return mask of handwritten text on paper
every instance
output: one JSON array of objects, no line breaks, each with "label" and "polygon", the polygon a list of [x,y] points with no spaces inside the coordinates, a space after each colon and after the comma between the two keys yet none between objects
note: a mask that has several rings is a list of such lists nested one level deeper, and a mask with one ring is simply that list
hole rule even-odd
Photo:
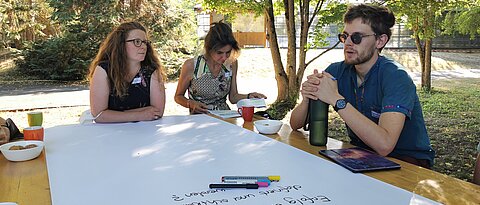
[{"label": "handwritten text on paper", "polygon": [[180,204],[185,205],[221,205],[233,203],[241,201],[254,200],[260,197],[269,197],[274,195],[277,197],[281,194],[286,196],[281,196],[283,201],[279,202],[272,203],[273,205],[296,204],[302,205],[309,204],[323,203],[332,201],[329,197],[320,194],[315,196],[310,196],[306,194],[301,195],[296,197],[288,196],[289,193],[298,192],[302,189],[302,185],[290,185],[288,186],[280,186],[269,188],[265,190],[261,190],[256,193],[247,193],[243,195],[223,198],[219,199],[212,199],[216,194],[221,193],[229,191],[225,189],[212,189],[204,191],[186,193],[184,194],[175,194],[171,197],[174,202],[182,203]]}]

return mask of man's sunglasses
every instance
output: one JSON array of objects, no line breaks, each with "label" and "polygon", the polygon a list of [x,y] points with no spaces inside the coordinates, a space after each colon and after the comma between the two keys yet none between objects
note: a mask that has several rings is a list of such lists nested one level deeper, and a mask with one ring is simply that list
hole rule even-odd
[{"label": "man's sunglasses", "polygon": [[363,34],[356,32],[350,35],[345,33],[338,34],[339,41],[343,43],[345,43],[348,37],[350,36],[351,40],[354,44],[360,44],[362,40],[363,37],[374,36],[376,36],[376,33],[372,34],[366,35],[368,34]]},{"label": "man's sunglasses", "polygon": [[150,44],[150,41],[146,40],[142,40],[137,38],[137,39],[126,40],[125,42],[133,42],[136,47],[141,47],[142,43],[145,43],[146,45]]}]

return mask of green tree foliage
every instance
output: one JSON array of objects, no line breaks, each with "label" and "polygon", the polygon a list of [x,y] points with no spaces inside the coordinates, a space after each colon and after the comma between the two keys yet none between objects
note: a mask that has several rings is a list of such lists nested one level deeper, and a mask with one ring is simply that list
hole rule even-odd
[{"label": "green tree foliage", "polygon": [[420,1],[416,0],[381,0],[382,3],[385,4],[396,12],[396,18],[404,20],[407,27],[413,31],[412,39],[414,37],[421,64],[422,70],[421,88],[428,91],[431,90],[431,66],[432,44],[432,39],[436,36],[436,32],[439,27],[442,13],[450,7],[449,0],[424,0]]},{"label": "green tree foliage", "polygon": [[[166,69],[169,80],[174,80],[178,78],[180,73],[180,69],[185,59],[190,58],[197,45],[196,20],[193,8],[195,4],[195,0],[184,0],[182,1],[172,1],[168,4],[166,4],[148,7],[153,10],[151,10],[149,15],[146,15],[139,19],[142,22],[149,27],[150,31],[160,55],[162,62]],[[162,11],[164,15],[157,15]],[[159,9],[160,6],[164,8]]]},{"label": "green tree foliage", "polygon": [[470,35],[470,38],[473,39],[480,34],[480,0],[461,0],[463,1],[458,1],[452,4],[451,8],[445,16],[445,20],[442,24],[442,28],[444,29],[444,34],[452,35],[458,33],[466,35]]},{"label": "green tree foliage", "polygon": [[422,69],[422,80],[421,85],[424,90],[431,91],[431,63],[432,39],[443,29],[443,34],[453,34],[457,33],[470,35],[473,38],[480,33],[480,22],[477,20],[480,19],[480,0],[424,0],[420,1],[414,0],[381,0],[377,2],[385,4],[394,10],[397,15],[397,19],[402,19],[413,32],[412,38],[415,38],[416,46],[418,51]]},{"label": "green tree foliage", "polygon": [[17,65],[22,73],[28,75],[24,78],[56,80],[82,80],[88,72],[87,67],[90,63],[90,59],[95,55],[95,47],[94,42],[90,41],[90,37],[85,33],[73,34],[75,33],[67,33],[62,37],[54,38],[44,41],[40,41],[34,44],[29,48],[24,51],[24,60],[17,61]]},{"label": "green tree foliage", "polygon": [[[339,33],[343,32],[343,22],[341,22],[343,16],[347,9],[347,4],[341,4],[336,2],[332,2],[326,6],[322,14],[318,16],[318,21],[314,28],[313,32],[309,34],[309,38],[313,40],[308,44],[308,48],[321,48],[329,45],[326,39],[331,34],[325,31],[325,27],[336,25]],[[333,26],[329,28],[334,28]]]},{"label": "green tree foliage", "polygon": [[52,14],[52,21],[59,22],[62,26],[63,34],[57,38],[51,38],[45,41],[36,42],[31,48],[25,50],[25,58],[17,63],[20,70],[27,75],[43,79],[66,80],[83,80],[88,72],[88,65],[96,54],[100,44],[113,27],[125,21],[138,21],[142,23],[148,28],[151,40],[159,51],[161,59],[167,70],[167,74],[174,77],[181,66],[181,55],[188,54],[188,50],[193,44],[194,29],[193,0],[185,1],[181,3],[174,1],[170,4],[161,0],[142,1],[138,0],[103,0],[99,1],[93,0],[50,0],[50,5],[56,10]]},{"label": "green tree foliage", "polygon": [[22,48],[24,44],[36,40],[45,39],[49,36],[58,34],[58,25],[51,21],[50,17],[53,10],[45,0],[7,0],[9,1],[2,0],[0,3],[0,39],[4,47],[8,47],[10,46],[18,48]]}]

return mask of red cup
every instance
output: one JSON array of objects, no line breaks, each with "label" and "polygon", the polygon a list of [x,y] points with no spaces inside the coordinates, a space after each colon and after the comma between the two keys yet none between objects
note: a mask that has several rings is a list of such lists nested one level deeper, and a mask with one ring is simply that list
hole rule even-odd
[{"label": "red cup", "polygon": [[244,120],[247,121],[251,122],[253,118],[254,108],[253,106],[244,106],[240,108],[237,109],[239,110],[237,110],[239,114],[241,114]]},{"label": "red cup", "polygon": [[24,136],[24,140],[34,140],[43,141],[44,137],[44,128],[41,126],[32,126],[34,127],[30,127],[24,128],[23,132]]}]

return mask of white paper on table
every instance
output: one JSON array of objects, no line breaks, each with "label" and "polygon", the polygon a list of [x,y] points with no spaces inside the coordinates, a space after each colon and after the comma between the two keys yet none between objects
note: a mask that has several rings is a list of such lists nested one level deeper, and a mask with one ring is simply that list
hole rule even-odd
[{"label": "white paper on table", "polygon": [[[158,120],[149,122],[73,125],[52,127],[45,130],[45,149],[52,204],[58,205],[111,204],[119,205],[142,204],[152,205],[165,204],[174,205],[197,204],[237,205],[266,204],[310,204],[314,205],[325,204],[347,205],[354,204],[385,205],[408,204],[439,204],[426,198],[362,174],[355,174],[334,163],[296,148],[243,128],[206,115],[193,115],[189,116],[165,116]],[[280,181],[258,189],[243,189],[217,190],[207,188],[212,183],[221,183],[221,177],[227,175],[253,176],[272,175],[282,176]]]}]

